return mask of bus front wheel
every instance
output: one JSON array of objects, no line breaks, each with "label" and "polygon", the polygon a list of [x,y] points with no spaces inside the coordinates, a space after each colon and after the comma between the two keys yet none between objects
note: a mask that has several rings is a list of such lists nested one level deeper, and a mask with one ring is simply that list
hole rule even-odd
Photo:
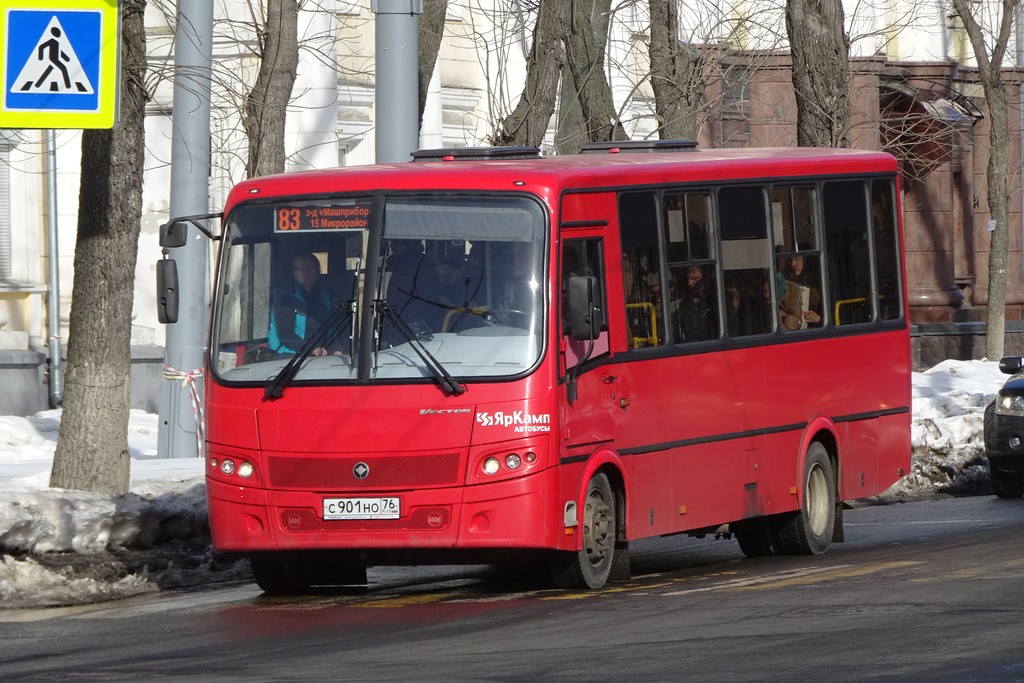
[{"label": "bus front wheel", "polygon": [[256,583],[265,593],[283,595],[306,593],[312,586],[366,585],[367,581],[366,565],[351,558],[342,552],[328,551],[303,551],[256,554],[250,556],[250,563]]},{"label": "bus front wheel", "polygon": [[1004,472],[990,466],[990,471],[992,487],[995,494],[998,498],[1021,498],[1024,494],[1024,477],[1012,472]]},{"label": "bus front wheel", "polygon": [[781,553],[778,540],[779,534],[778,525],[774,517],[755,517],[730,525],[733,533],[737,540],[744,555],[751,558],[777,555]]},{"label": "bus front wheel", "polygon": [[598,472],[589,480],[581,518],[582,547],[578,552],[572,553],[559,552],[554,555],[551,562],[552,577],[556,585],[567,588],[599,588],[607,582],[614,564],[617,532],[616,503],[607,475]]},{"label": "bus front wheel", "polygon": [[809,449],[805,463],[803,482],[803,500],[799,511],[783,523],[779,532],[779,539],[783,553],[793,555],[814,555],[824,553],[830,545],[836,521],[836,505],[837,501],[836,482],[833,465],[827,449],[820,443],[814,442]]},{"label": "bus front wheel", "polygon": [[311,587],[311,578],[307,569],[308,565],[302,562],[298,558],[283,554],[269,554],[250,556],[250,564],[256,584],[267,594],[275,595],[284,595],[301,593]]}]

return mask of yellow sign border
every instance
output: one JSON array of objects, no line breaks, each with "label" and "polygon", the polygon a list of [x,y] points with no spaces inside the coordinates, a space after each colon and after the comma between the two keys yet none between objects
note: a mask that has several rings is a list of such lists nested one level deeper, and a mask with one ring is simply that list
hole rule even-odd
[{"label": "yellow sign border", "polygon": [[110,129],[116,124],[119,100],[120,26],[120,12],[118,0],[0,0],[0,80],[3,88],[7,89],[7,43],[3,37],[8,35],[7,26],[8,11],[13,9],[39,11],[92,10],[101,12],[99,75],[97,87],[99,108],[94,112],[11,111],[3,109],[3,98],[0,96],[0,129]]}]

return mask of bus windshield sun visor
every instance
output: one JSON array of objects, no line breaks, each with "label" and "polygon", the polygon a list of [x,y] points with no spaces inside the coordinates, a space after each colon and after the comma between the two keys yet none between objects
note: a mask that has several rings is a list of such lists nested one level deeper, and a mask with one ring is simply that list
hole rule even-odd
[{"label": "bus windshield sun visor", "polygon": [[283,395],[285,389],[295,377],[304,361],[318,348],[325,348],[331,345],[352,322],[353,301],[339,300],[332,303],[334,309],[328,318],[308,337],[300,348],[276,376],[269,378],[265,384],[265,400],[273,400],[279,398]]},{"label": "bus windshield sun visor", "polygon": [[471,201],[467,198],[457,203],[417,198],[391,198],[387,203],[384,227],[384,236],[391,239],[435,239],[483,241],[532,242],[540,237],[542,221],[538,216],[540,208],[517,197],[507,198],[489,197],[485,200]]}]

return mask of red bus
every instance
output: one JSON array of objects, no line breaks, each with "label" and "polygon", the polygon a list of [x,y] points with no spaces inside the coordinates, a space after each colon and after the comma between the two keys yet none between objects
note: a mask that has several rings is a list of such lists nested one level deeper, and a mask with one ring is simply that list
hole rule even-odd
[{"label": "red bus", "polygon": [[559,586],[596,587],[628,575],[628,545],[635,539],[684,533],[735,537],[746,556],[820,553],[842,538],[842,502],[879,494],[909,470],[910,357],[896,161],[885,153],[830,149],[695,149],[693,144],[657,141],[590,145],[579,155],[542,158],[531,148],[479,148],[420,151],[411,163],[325,170],[250,179],[233,189],[225,206],[205,389],[207,489],[214,550],[249,555],[257,583],[267,592],[290,592],[316,585],[364,581],[367,565],[543,561]]}]

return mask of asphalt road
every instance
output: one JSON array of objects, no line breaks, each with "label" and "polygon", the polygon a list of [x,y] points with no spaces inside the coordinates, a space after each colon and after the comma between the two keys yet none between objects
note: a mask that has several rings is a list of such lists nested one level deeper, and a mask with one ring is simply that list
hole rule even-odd
[{"label": "asphalt road", "polygon": [[0,680],[78,680],[420,681],[621,680],[712,681],[1024,681],[1024,502],[975,497],[858,508],[846,512],[846,540],[822,556],[743,559],[735,542],[673,538],[634,544],[633,580],[590,592],[557,591],[476,568],[372,569],[370,587],[295,598],[266,598],[251,584],[163,594],[87,607],[0,611]]}]

